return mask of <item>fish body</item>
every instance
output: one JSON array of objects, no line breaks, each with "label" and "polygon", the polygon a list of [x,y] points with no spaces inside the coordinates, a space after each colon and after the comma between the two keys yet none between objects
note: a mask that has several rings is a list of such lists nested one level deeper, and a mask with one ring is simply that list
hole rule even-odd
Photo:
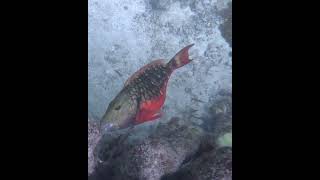
[{"label": "fish body", "polygon": [[103,131],[111,131],[125,128],[160,118],[162,114],[161,109],[165,101],[167,85],[170,76],[174,70],[187,64],[191,61],[189,58],[188,52],[189,48],[193,46],[193,44],[185,47],[181,50],[167,63],[162,59],[156,60],[144,66],[132,75],[125,83],[124,87],[114,99],[110,103],[105,113],[100,122],[100,129]]}]

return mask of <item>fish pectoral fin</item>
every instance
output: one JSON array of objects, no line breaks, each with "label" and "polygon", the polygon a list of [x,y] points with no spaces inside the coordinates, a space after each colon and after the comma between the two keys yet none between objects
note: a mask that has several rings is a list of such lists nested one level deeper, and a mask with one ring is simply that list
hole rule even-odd
[{"label": "fish pectoral fin", "polygon": [[158,112],[152,115],[154,116],[150,117],[152,118],[152,120],[160,118],[163,116],[163,113],[164,112],[160,111]]},{"label": "fish pectoral fin", "polygon": [[137,117],[136,122],[136,124],[144,123],[145,122],[154,120],[159,118],[162,117],[163,114],[162,111],[150,111],[144,110],[142,111],[141,111]]}]

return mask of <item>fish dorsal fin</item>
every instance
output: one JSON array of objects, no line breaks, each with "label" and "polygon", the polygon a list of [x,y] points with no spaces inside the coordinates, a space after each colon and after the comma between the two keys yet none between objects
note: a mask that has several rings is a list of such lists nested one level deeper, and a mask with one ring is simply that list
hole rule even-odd
[{"label": "fish dorsal fin", "polygon": [[159,60],[155,60],[145,65],[137,71],[127,79],[124,85],[125,88],[128,84],[129,84],[135,79],[139,77],[146,69],[154,65],[165,64],[165,60],[163,59],[157,59]]}]

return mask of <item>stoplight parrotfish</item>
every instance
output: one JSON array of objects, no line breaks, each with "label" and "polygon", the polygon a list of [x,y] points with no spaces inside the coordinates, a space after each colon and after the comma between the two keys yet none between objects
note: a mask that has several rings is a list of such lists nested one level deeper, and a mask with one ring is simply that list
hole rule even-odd
[{"label": "stoplight parrotfish", "polygon": [[100,122],[100,132],[108,131],[107,132],[130,127],[149,121],[155,120],[161,117],[162,113],[161,109],[165,101],[167,85],[169,78],[173,71],[187,64],[192,61],[189,57],[188,50],[195,44],[191,44],[182,49],[167,63],[162,59],[155,60],[144,66],[136,72],[125,82],[124,86],[114,99],[110,102],[106,111]]}]

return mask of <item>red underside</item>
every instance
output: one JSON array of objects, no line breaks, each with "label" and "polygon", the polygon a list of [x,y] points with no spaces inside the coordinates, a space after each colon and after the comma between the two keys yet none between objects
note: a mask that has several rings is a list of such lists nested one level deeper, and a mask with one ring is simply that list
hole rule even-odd
[{"label": "red underside", "polygon": [[138,124],[157,119],[161,117],[161,109],[165,101],[166,95],[166,87],[167,81],[164,86],[161,90],[163,93],[163,94],[150,100],[143,102],[140,105],[140,109],[136,117],[135,125],[136,124]]}]

